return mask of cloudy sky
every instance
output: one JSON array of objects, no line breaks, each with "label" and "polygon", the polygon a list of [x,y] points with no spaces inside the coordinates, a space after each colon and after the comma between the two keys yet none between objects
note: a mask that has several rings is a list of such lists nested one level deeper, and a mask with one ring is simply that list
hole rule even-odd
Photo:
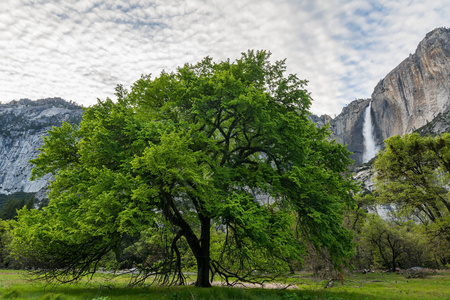
[{"label": "cloudy sky", "polygon": [[274,60],[287,58],[288,72],[309,81],[308,88],[314,100],[312,110],[316,114],[338,114],[344,106],[356,98],[369,98],[378,81],[410,54],[427,33],[435,28],[449,26],[450,6],[448,0],[382,0],[376,1],[316,0],[123,0],[1,0],[0,5],[0,101],[6,102],[23,98],[36,99],[51,97],[61,97],[87,106],[96,103],[97,98],[113,97],[115,85],[120,84],[128,87],[142,75],[151,73],[156,77],[162,70],[173,71],[185,63],[196,63],[207,55],[218,61],[228,58],[233,60],[249,49],[265,49],[271,51]]}]

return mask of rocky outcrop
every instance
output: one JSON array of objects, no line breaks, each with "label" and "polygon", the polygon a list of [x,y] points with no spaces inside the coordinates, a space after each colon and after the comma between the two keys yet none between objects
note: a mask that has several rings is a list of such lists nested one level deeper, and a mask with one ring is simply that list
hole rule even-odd
[{"label": "rocky outcrop", "polygon": [[430,136],[428,135],[434,136],[439,135],[446,132],[450,132],[450,108],[445,111],[441,113],[440,113],[430,122],[426,122],[428,123],[417,130],[416,130],[420,135],[425,136]]},{"label": "rocky outcrop", "polygon": [[43,143],[42,137],[54,126],[61,126],[62,122],[79,123],[83,112],[81,107],[73,103],[65,101],[59,98],[51,98],[35,101],[25,99],[18,101],[13,101],[6,104],[0,104],[0,194],[11,194],[17,192],[38,193],[37,197],[41,198],[45,196],[44,190],[50,178],[51,177],[47,176],[40,180],[31,182],[29,179],[32,167],[28,160],[35,158],[38,154],[38,149]]},{"label": "rocky outcrop", "polygon": [[320,117],[313,114],[311,114],[310,116],[309,114],[309,119],[317,125],[317,127],[322,127],[328,124],[329,124],[332,119],[330,116],[326,115],[321,115]]}]

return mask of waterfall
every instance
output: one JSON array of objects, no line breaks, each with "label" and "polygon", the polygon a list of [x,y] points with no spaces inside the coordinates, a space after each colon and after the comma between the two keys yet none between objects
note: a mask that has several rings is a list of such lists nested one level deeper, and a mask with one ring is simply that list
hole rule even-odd
[{"label": "waterfall", "polygon": [[375,156],[378,150],[375,144],[375,141],[373,135],[373,129],[371,117],[371,102],[369,102],[369,104],[365,111],[363,127],[364,148],[363,159],[363,163],[367,162]]}]

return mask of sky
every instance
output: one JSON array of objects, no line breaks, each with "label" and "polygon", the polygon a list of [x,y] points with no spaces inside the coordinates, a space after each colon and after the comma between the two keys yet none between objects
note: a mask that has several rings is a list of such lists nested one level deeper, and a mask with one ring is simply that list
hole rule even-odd
[{"label": "sky", "polygon": [[143,75],[152,74],[155,78],[163,70],[171,72],[187,63],[195,63],[210,55],[217,62],[227,59],[235,60],[250,49],[271,51],[273,60],[286,59],[287,72],[309,81],[307,88],[313,99],[311,111],[317,115],[326,114],[332,116],[339,114],[344,106],[356,99],[370,97],[376,84],[411,53],[414,53],[418,44],[428,32],[438,27],[449,27],[450,2],[446,0],[381,0],[377,1],[317,0],[132,0],[1,0],[0,5],[0,99],[3,103],[24,98],[35,100],[52,97],[59,97],[87,106],[95,104],[98,99],[114,98],[115,87],[120,84],[128,88]]}]

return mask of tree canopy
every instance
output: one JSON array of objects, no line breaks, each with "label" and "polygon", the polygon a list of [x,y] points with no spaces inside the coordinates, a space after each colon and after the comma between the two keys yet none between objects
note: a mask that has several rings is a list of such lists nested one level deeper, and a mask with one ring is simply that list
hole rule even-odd
[{"label": "tree canopy", "polygon": [[[186,242],[197,263],[197,286],[208,287],[214,275],[234,276],[245,281],[249,275],[280,271],[290,259],[299,259],[307,242],[324,252],[338,268],[352,253],[352,234],[342,227],[343,213],[352,203],[352,195],[356,188],[348,173],[349,152],[344,146],[328,140],[328,128],[317,128],[308,118],[311,99],[305,87],[306,81],[299,80],[296,75],[285,75],[285,61],[270,62],[270,53],[263,51],[249,51],[233,62],[229,60],[216,63],[209,57],[194,65],[187,64],[172,73],[162,72],[158,77],[144,76],[135,82],[129,91],[118,85],[116,91],[117,101],[108,99],[86,109],[79,127],[65,123],[59,128],[53,128],[45,138],[38,157],[34,160],[33,179],[52,172],[56,179],[50,184],[49,206],[41,211],[22,209],[13,233],[12,249],[26,265],[34,267],[50,280],[69,281],[94,272],[102,259],[112,251],[120,258],[120,248],[124,241],[143,232],[166,232],[167,250],[159,260],[142,260],[137,265],[142,278],[159,274],[164,282],[173,275],[173,282],[184,283],[179,246]],[[211,232],[223,232],[224,237],[217,252],[212,253]]]},{"label": "tree canopy", "polygon": [[395,272],[397,267],[406,267],[406,263],[411,263],[422,260],[415,258],[421,254],[420,248],[421,244],[420,235],[412,230],[415,227],[413,221],[397,223],[383,220],[379,215],[369,214],[362,229],[360,246],[367,252],[373,253],[375,261],[379,266],[383,266]]},{"label": "tree canopy", "polygon": [[449,196],[450,168],[450,133],[445,133],[440,136],[432,137],[422,137],[416,133],[404,135],[404,137],[394,136],[385,141],[386,150],[379,154],[375,162],[375,167],[377,183],[377,194],[382,202],[395,203],[402,214],[406,215],[413,215],[432,230],[436,234],[450,241],[450,200]]}]

